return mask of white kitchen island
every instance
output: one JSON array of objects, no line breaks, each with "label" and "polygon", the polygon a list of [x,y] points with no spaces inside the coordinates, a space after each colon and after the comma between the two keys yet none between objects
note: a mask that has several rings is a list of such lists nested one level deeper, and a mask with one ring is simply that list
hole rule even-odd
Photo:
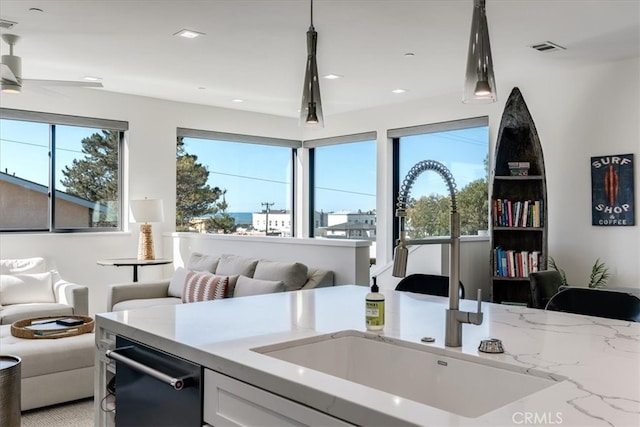
[{"label": "white kitchen island", "polygon": [[[506,363],[518,370],[536,375],[547,373],[557,384],[476,417],[466,417],[269,356],[252,350],[258,347],[348,330],[365,331],[364,299],[369,288],[361,286],[338,286],[306,291],[300,291],[102,314],[96,315],[96,359],[95,406],[96,426],[112,426],[114,421],[113,413],[105,411],[106,384],[115,364],[104,357],[104,350],[113,345],[113,336],[118,335],[193,362],[204,367],[204,406],[203,425],[230,424],[217,417],[228,409],[219,407],[238,397],[231,405],[247,403],[254,408],[265,408],[270,417],[279,413],[303,424],[383,426],[398,425],[464,426],[469,425],[501,426],[528,425],[595,426],[640,426],[640,324],[622,321],[493,304],[483,304],[484,322],[481,326],[463,325],[462,348],[444,347],[446,298],[401,292],[386,292],[386,323],[382,337],[430,347],[442,355],[499,364]],[[490,337],[502,340],[505,352],[500,355],[478,352],[479,341]],[[277,425],[240,408],[253,425]],[[476,301],[464,300],[459,303],[462,310],[475,311]],[[418,372],[426,367],[407,365],[407,372]],[[420,341],[424,336],[435,337],[435,342],[427,344]],[[438,384],[424,383],[425,390],[437,388]],[[512,388],[516,393],[518,384],[496,384]],[[473,384],[481,395],[484,385]],[[453,405],[467,405],[463,399]],[[223,382],[213,384],[216,378]]]}]

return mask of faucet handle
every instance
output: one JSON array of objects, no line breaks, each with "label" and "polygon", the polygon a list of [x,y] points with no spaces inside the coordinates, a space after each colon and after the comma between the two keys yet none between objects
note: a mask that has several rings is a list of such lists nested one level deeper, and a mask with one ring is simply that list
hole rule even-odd
[{"label": "faucet handle", "polygon": [[473,324],[478,325],[482,324],[483,320],[483,314],[481,310],[482,300],[482,293],[481,289],[478,289],[477,294],[477,311],[474,315],[474,313],[469,313],[469,323]]}]

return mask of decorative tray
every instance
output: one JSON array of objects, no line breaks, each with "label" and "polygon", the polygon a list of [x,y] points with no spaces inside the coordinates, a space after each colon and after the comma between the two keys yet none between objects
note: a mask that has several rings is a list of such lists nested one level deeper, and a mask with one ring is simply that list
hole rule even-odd
[{"label": "decorative tray", "polygon": [[24,319],[14,322],[11,326],[11,334],[15,337],[29,339],[49,339],[60,338],[78,335],[92,331],[94,327],[94,321],[92,317],[79,315],[71,315],[67,316],[48,316]]}]

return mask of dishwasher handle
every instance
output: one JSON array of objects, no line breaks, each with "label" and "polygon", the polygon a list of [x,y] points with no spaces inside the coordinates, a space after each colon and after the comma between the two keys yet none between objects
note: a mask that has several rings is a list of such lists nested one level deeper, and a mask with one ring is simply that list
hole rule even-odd
[{"label": "dishwasher handle", "polygon": [[127,346],[125,347],[117,348],[113,350],[106,350],[105,355],[109,358],[122,363],[133,369],[150,376],[170,386],[176,390],[182,390],[185,385],[185,381],[189,377],[177,378],[173,377],[130,358],[119,353],[116,351],[134,348],[131,346]]}]

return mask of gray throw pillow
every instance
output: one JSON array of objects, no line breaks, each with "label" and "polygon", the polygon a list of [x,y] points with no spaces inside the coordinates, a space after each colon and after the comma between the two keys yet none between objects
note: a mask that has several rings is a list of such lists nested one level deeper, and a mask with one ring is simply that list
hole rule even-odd
[{"label": "gray throw pillow", "polygon": [[215,274],[220,275],[243,275],[249,277],[253,277],[258,261],[257,259],[249,258],[237,255],[223,254],[220,258],[216,269]]},{"label": "gray throw pillow", "polygon": [[253,278],[264,280],[279,280],[283,282],[286,290],[288,291],[301,289],[307,280],[308,269],[306,265],[299,263],[281,262],[264,260],[260,260],[257,264]]},{"label": "gray throw pillow", "polygon": [[284,285],[282,281],[272,281],[255,279],[240,275],[235,285],[234,297],[238,297],[256,295],[265,294],[284,291]]},{"label": "gray throw pillow", "polygon": [[197,271],[205,271],[213,273],[215,272],[219,261],[219,256],[215,255],[207,255],[195,252],[191,254],[186,266],[188,270]]}]

